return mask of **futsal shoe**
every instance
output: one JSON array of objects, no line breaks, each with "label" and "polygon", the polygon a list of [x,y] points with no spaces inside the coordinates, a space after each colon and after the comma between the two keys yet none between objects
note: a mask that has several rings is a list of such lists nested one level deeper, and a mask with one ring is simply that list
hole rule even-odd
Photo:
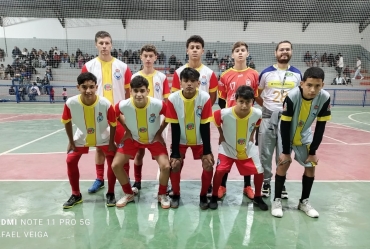
[{"label": "futsal shoe", "polygon": [[116,203],[115,194],[113,193],[107,193],[106,196],[106,204],[108,207],[112,207],[116,205]]},{"label": "futsal shoe", "polygon": [[141,189],[141,182],[134,182],[133,186],[132,187],[132,191],[133,191],[135,195],[137,195]]},{"label": "futsal shoe", "polygon": [[207,196],[206,194],[207,198],[211,198],[213,189],[212,185],[210,185],[207,191]]},{"label": "futsal shoe", "polygon": [[203,196],[200,196],[200,200],[199,207],[203,210],[204,210],[208,209],[209,205],[208,202],[207,195]]},{"label": "futsal shoe", "polygon": [[263,200],[261,196],[256,197],[256,195],[253,200],[253,203],[257,205],[261,210],[266,211],[268,210],[268,206],[267,205]]},{"label": "futsal shoe", "polygon": [[171,204],[171,203],[168,196],[165,194],[161,194],[163,195],[158,195],[158,202],[162,205],[160,206],[164,209],[166,209],[170,208]]},{"label": "futsal shoe", "polygon": [[284,184],[281,195],[281,199],[288,199],[288,194],[286,190],[285,186]]},{"label": "futsal shoe", "polygon": [[95,193],[99,190],[103,188],[104,188],[104,181],[99,180],[101,179],[96,179],[93,184],[88,190],[88,193]]},{"label": "futsal shoe", "polygon": [[171,208],[177,208],[179,207],[180,195],[173,195],[171,199],[170,204]]},{"label": "futsal shoe", "polygon": [[218,190],[218,195],[217,195],[219,199],[223,198],[226,194],[226,187],[222,186],[220,186]]},{"label": "futsal shoe", "polygon": [[263,184],[262,193],[262,197],[269,197],[271,193],[271,187],[269,183],[265,183]]},{"label": "futsal shoe", "polygon": [[67,209],[71,208],[77,204],[81,203],[83,202],[81,193],[79,196],[75,195],[72,194],[70,198],[69,197],[68,201],[63,204],[63,208],[66,209]]},{"label": "futsal shoe", "polygon": [[251,186],[248,186],[244,188],[243,191],[244,195],[246,195],[249,199],[253,200],[254,198],[254,192]]},{"label": "futsal shoe", "polygon": [[215,196],[213,194],[208,205],[210,209],[213,209],[214,210],[218,208],[218,196]]},{"label": "futsal shoe", "polygon": [[298,209],[306,213],[306,215],[307,215],[312,218],[317,218],[319,217],[319,213],[312,207],[308,201],[308,199],[303,199],[305,200],[300,201],[298,207]]},{"label": "futsal shoe", "polygon": [[134,195],[132,194],[128,194],[124,193],[124,196],[116,203],[116,207],[120,208],[125,206],[130,202],[134,201]]},{"label": "futsal shoe", "polygon": [[276,199],[272,202],[271,213],[272,215],[279,218],[283,217],[283,213],[281,199],[279,198],[274,198]]}]

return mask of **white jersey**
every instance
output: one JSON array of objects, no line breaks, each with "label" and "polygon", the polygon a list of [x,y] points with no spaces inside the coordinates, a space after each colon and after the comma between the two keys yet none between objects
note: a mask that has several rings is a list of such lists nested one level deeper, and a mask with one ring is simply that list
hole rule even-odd
[{"label": "white jersey", "polygon": [[287,70],[280,70],[275,64],[263,70],[260,75],[259,80],[259,89],[263,89],[263,106],[271,111],[283,111],[283,106],[282,104],[289,91],[298,86],[302,78],[301,73],[298,69],[290,65]]},{"label": "white jersey", "polygon": [[152,142],[156,134],[160,127],[161,123],[160,115],[165,115],[166,107],[165,103],[162,101],[148,96],[148,101],[147,105],[143,108],[139,108],[135,107],[134,103],[132,98],[125,100],[120,101],[115,107],[116,115],[123,114],[125,117],[125,123],[127,127],[130,131],[132,135],[133,139],[140,143],[144,144],[148,144]]},{"label": "white jersey", "polygon": [[159,71],[154,70],[154,73],[150,74],[151,75],[146,75],[141,71],[138,72],[132,75],[131,80],[135,77],[139,75],[147,79],[149,83],[148,90],[149,88],[149,96],[157,99],[162,100],[169,97],[170,91],[166,75]]}]

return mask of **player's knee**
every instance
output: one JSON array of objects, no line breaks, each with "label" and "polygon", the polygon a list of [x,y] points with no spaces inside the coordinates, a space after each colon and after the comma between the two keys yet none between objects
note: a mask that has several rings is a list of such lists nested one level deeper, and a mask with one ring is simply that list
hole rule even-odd
[{"label": "player's knee", "polygon": [[160,170],[164,173],[169,173],[171,169],[169,162],[164,162],[166,163],[162,163],[160,166]]},{"label": "player's knee", "polygon": [[315,177],[315,167],[305,167],[305,170],[304,175],[306,175],[308,177]]},{"label": "player's knee", "polygon": [[281,164],[279,165],[278,166],[276,170],[276,172],[280,175],[285,175],[291,163],[286,163],[282,165]]}]

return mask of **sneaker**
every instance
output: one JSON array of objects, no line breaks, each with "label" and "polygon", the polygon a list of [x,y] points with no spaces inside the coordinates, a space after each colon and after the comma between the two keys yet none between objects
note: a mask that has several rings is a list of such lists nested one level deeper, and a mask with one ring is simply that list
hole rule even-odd
[{"label": "sneaker", "polygon": [[254,197],[253,202],[253,203],[257,205],[261,210],[266,211],[268,210],[268,208],[267,204],[263,201],[262,196],[257,196],[259,197]]},{"label": "sneaker", "polygon": [[115,194],[113,193],[107,193],[106,196],[106,204],[108,207],[112,207],[116,205],[116,203]]},{"label": "sneaker", "polygon": [[161,207],[164,209],[168,209],[171,205],[170,201],[167,195],[165,194],[161,194],[163,195],[158,195],[158,202],[162,203],[161,204]]},{"label": "sneaker", "polygon": [[213,209],[214,210],[218,208],[218,196],[212,196],[208,205],[210,209]]},{"label": "sneaker", "polygon": [[276,198],[272,203],[271,212],[272,215],[276,217],[280,217],[279,218],[283,217],[283,213],[281,200],[280,198]]},{"label": "sneaker", "polygon": [[[218,197],[219,199],[223,198],[226,194],[226,187],[220,186],[218,190]],[[212,196],[211,197],[212,199]]]},{"label": "sneaker", "polygon": [[271,193],[271,187],[269,183],[265,183],[263,184],[262,193],[262,197],[269,197]]},{"label": "sneaker", "polygon": [[88,193],[95,193],[99,190],[104,187],[104,181],[99,180],[101,179],[96,179],[93,184],[88,190]]},{"label": "sneaker", "polygon": [[124,193],[124,195],[118,202],[117,200],[116,207],[120,208],[126,206],[127,204],[128,203],[134,201],[134,194],[128,194]]},{"label": "sneaker", "polygon": [[365,78],[363,77],[361,77],[361,80]]},{"label": "sneaker", "polygon": [[141,189],[141,182],[134,182],[134,184],[132,186],[132,191],[133,191],[135,195],[137,195]]},{"label": "sneaker", "polygon": [[75,205],[83,202],[81,193],[79,196],[75,195],[72,194],[70,198],[69,197],[68,201],[63,204],[63,208],[66,209],[72,208]]},{"label": "sneaker", "polygon": [[244,195],[246,195],[249,199],[253,200],[254,198],[254,192],[252,188],[250,187],[252,186],[248,186],[244,188],[243,191]]},{"label": "sneaker", "polygon": [[207,198],[211,198],[213,190],[213,188],[211,184],[208,189],[207,193],[206,197],[207,195]]},{"label": "sneaker", "polygon": [[173,195],[171,199],[170,204],[171,208],[178,208],[179,206],[180,195]]},{"label": "sneaker", "polygon": [[281,195],[281,199],[288,199],[288,194],[286,190],[285,186],[284,184]]},{"label": "sneaker", "polygon": [[308,199],[303,199],[305,200],[300,201],[298,207],[298,209],[306,213],[306,215],[307,215],[312,218],[317,218],[319,217],[319,213],[309,204]]},{"label": "sneaker", "polygon": [[208,207],[208,202],[207,195],[205,196],[200,196],[200,200],[199,207],[203,210],[204,210],[208,209],[209,205]]},{"label": "sneaker", "polygon": [[174,196],[173,195],[173,192],[172,187],[169,187],[167,190],[166,194],[170,197]]}]

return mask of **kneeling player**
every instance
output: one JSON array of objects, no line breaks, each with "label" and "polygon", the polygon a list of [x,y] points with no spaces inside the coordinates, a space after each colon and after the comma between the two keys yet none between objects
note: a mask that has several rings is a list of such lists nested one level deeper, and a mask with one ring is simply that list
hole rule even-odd
[{"label": "kneeling player", "polygon": [[218,191],[223,177],[225,173],[229,173],[234,161],[240,174],[245,176],[254,175],[255,193],[253,201],[262,210],[268,210],[268,206],[263,202],[261,195],[261,191],[263,180],[263,169],[259,157],[258,149],[252,141],[256,128],[261,123],[262,114],[260,110],[252,107],[254,99],[254,92],[252,88],[248,86],[240,86],[235,93],[236,106],[215,111],[214,114],[214,121],[220,133],[219,146],[219,152],[216,170],[213,181],[213,191],[209,207],[212,209],[218,209]]}]

